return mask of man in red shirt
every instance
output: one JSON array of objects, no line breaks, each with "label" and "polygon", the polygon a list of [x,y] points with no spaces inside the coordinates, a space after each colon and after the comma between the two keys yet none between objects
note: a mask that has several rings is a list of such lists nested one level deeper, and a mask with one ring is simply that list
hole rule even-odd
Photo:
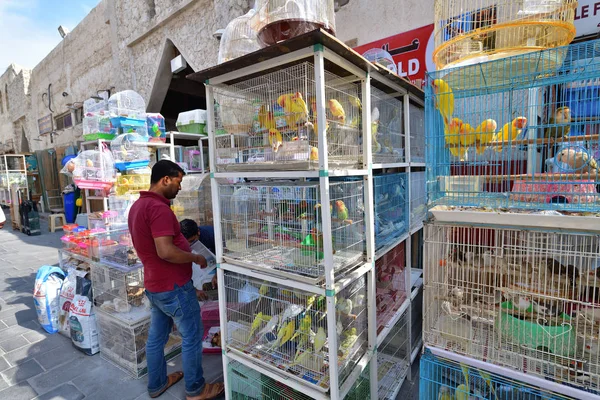
[{"label": "man in red shirt", "polygon": [[[144,282],[147,296],[152,304],[151,321],[146,347],[146,356],[148,368],[148,390],[150,397],[155,398],[164,393],[168,388],[184,378],[187,400],[206,400],[215,398],[223,394],[225,386],[221,383],[209,384],[204,381],[202,365],[202,344],[203,328],[195,289],[191,280],[193,262],[206,268],[206,261],[203,256],[191,253],[188,242],[181,233],[179,223],[170,208],[170,200],[174,199],[181,188],[180,184],[185,173],[177,164],[167,160],[162,160],[153,165],[151,177],[151,185],[149,191],[141,191],[139,200],[134,203],[129,213],[128,224],[135,249],[144,266]],[[182,360],[184,373],[180,371],[167,375],[166,363],[164,350],[174,323],[182,337]]]}]

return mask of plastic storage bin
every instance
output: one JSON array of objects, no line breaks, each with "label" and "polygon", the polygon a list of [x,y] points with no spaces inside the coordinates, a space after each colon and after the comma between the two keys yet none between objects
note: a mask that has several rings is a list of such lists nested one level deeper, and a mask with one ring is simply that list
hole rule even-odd
[{"label": "plastic storage bin", "polygon": [[201,307],[201,311],[202,323],[204,328],[203,345],[203,353],[215,354],[221,352],[220,339],[219,341],[219,345],[217,345],[217,339],[215,335],[218,331],[220,336],[220,322],[218,301],[212,301],[210,302],[205,302]]},{"label": "plastic storage bin", "polygon": [[[115,364],[130,373],[134,378],[140,378],[147,374],[146,351],[146,345],[150,324],[150,318],[132,326],[123,323],[98,309],[96,309],[96,316],[98,321],[101,357]],[[181,353],[181,339],[178,335],[171,333],[164,350],[166,360],[169,361]]]},{"label": "plastic storage bin", "polygon": [[205,136],[207,135],[206,128],[206,123],[207,117],[206,110],[198,109],[180,113],[177,120],[176,125],[179,132],[191,133]]},{"label": "plastic storage bin", "polygon": [[94,290],[94,305],[102,311],[128,324],[132,325],[142,321],[150,316],[149,304],[145,296],[143,281],[143,269],[141,265],[133,270],[126,272],[101,263],[94,263],[91,268],[92,272],[91,277]]},{"label": "plastic storage bin", "polygon": [[122,230],[115,230],[108,232],[101,233],[97,235],[99,250],[99,261],[110,266],[121,270],[127,272],[137,269],[142,265],[133,246],[132,240],[128,230],[124,229]]},{"label": "plastic storage bin", "polygon": [[110,119],[113,126],[118,128],[137,127],[146,127],[145,103],[142,97],[134,91],[130,90],[126,90],[114,94],[109,98],[108,103]]}]

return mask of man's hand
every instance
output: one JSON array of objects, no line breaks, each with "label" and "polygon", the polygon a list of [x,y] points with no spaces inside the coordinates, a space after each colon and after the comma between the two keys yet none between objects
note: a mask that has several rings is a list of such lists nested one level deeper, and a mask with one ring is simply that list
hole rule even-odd
[{"label": "man's hand", "polygon": [[204,256],[198,254],[194,254],[195,258],[195,259],[193,262],[198,265],[202,268],[206,268],[207,266],[207,262]]},{"label": "man's hand", "polygon": [[208,295],[203,291],[196,289],[196,296],[199,301],[204,301],[208,300]]}]

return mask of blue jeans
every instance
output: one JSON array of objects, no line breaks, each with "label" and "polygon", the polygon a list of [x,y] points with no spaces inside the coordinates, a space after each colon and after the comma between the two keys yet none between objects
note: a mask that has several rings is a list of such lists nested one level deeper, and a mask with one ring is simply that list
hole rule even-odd
[{"label": "blue jeans", "polygon": [[150,395],[157,394],[168,385],[166,362],[164,352],[164,348],[167,342],[174,322],[182,337],[182,360],[186,395],[191,396],[198,396],[202,391],[205,384],[202,365],[202,349],[203,327],[200,312],[200,308],[192,281],[180,287],[176,286],[172,291],[153,293],[146,290],[146,294],[152,304],[150,328],[146,345],[146,356],[148,368],[148,391]]}]

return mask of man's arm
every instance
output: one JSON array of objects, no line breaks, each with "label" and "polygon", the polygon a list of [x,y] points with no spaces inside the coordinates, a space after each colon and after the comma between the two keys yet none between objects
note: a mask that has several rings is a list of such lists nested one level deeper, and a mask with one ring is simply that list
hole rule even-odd
[{"label": "man's arm", "polygon": [[160,258],[166,261],[177,264],[181,264],[193,262],[199,265],[203,268],[207,266],[207,262],[203,256],[182,250],[173,244],[173,236],[162,236],[154,238],[157,254]]}]

